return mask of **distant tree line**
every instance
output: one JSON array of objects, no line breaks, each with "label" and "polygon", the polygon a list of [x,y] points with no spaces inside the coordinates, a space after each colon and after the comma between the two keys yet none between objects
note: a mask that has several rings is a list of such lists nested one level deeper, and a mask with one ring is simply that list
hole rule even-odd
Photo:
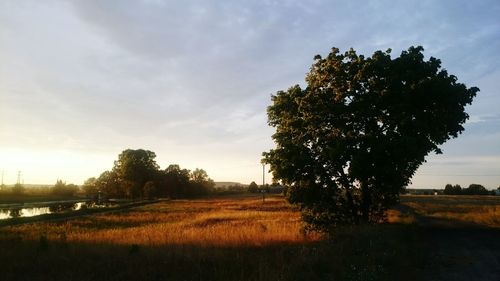
[{"label": "distant tree line", "polygon": [[9,192],[14,195],[53,195],[59,197],[71,197],[77,194],[80,190],[79,186],[72,184],[68,184],[61,180],[57,180],[55,184],[49,188],[31,187],[27,187],[21,183],[17,183],[10,188],[4,185],[0,190]]},{"label": "distant tree line", "polygon": [[77,185],[73,184],[67,184],[61,180],[57,180],[55,185],[51,188],[51,193],[58,196],[69,197],[73,196],[79,191],[79,187]]},{"label": "distant tree line", "polygon": [[88,195],[94,195],[101,193],[110,198],[132,198],[130,199],[143,198],[166,197],[173,198],[190,198],[208,194],[213,192],[215,186],[214,182],[203,169],[196,169],[193,171],[186,169],[181,169],[179,165],[173,164],[162,170],[155,161],[156,155],[153,151],[138,149],[136,150],[128,149],[118,155],[118,160],[115,161],[112,169],[104,172],[97,178],[93,177],[86,180],[83,186],[84,192]]},{"label": "distant tree line", "polygon": [[447,195],[495,195],[495,191],[489,191],[483,186],[479,184],[470,184],[468,188],[463,188],[459,185],[458,184],[454,185],[450,184],[445,185],[444,194]]}]

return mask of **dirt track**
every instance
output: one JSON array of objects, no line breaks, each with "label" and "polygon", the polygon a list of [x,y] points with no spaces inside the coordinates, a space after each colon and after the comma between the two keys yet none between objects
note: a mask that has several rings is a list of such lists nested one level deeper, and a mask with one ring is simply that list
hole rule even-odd
[{"label": "dirt track", "polygon": [[464,281],[469,280],[500,281],[500,229],[478,228],[443,228],[431,227],[427,229],[427,237],[432,255],[430,270],[427,280],[449,280]]},{"label": "dirt track", "polygon": [[426,268],[425,280],[440,281],[469,281],[473,280],[482,281],[500,281],[500,228],[490,228],[469,223],[465,223],[453,220],[433,218],[418,215],[410,208],[406,206],[400,206],[399,211],[406,213],[411,213],[416,219],[416,223],[424,230],[422,239],[426,241],[430,255],[430,259]]}]

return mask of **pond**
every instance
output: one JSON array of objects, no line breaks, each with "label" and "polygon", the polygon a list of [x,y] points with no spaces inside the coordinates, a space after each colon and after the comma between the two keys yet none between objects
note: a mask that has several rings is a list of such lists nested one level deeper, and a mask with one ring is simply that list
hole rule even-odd
[{"label": "pond", "polygon": [[110,203],[104,203],[98,204],[92,201],[82,201],[80,202],[48,202],[42,205],[40,204],[33,204],[26,206],[21,205],[9,206],[0,207],[0,220],[15,218],[30,217],[42,215],[47,214],[62,213],[66,213],[75,211],[83,209],[96,208],[105,208],[114,207],[118,204]]}]

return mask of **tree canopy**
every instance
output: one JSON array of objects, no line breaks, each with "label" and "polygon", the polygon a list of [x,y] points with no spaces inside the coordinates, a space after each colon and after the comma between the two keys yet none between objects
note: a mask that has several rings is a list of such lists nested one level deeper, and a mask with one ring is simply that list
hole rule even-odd
[{"label": "tree canopy", "polygon": [[192,172],[186,169],[181,169],[179,165],[174,164],[168,166],[165,170],[161,170],[155,159],[156,155],[154,152],[142,149],[128,149],[121,152],[115,162],[112,170],[103,172],[98,178],[89,178],[84,184],[83,188],[86,194],[91,196],[101,192],[107,197],[120,198],[126,197],[131,198],[143,198],[166,197],[173,198],[192,197],[207,194],[213,190],[214,184],[213,180],[209,178],[207,172],[201,169],[196,169]]},{"label": "tree canopy", "polygon": [[156,156],[154,152],[148,150],[138,149],[137,150],[127,149],[122,152],[118,157],[118,159],[114,164],[113,170],[122,181],[122,184],[126,187],[125,190],[129,197],[140,197],[142,194],[141,190],[147,181],[154,178],[156,173],[159,169],[159,167],[155,160]]},{"label": "tree canopy", "polygon": [[79,189],[77,185],[71,184],[67,184],[61,180],[57,180],[56,183],[51,189],[52,194],[62,196],[69,196],[69,197],[73,196],[77,193]]},{"label": "tree canopy", "polygon": [[248,192],[252,193],[256,193],[259,192],[259,188],[257,184],[256,185],[255,181],[253,181],[249,184],[248,188]]},{"label": "tree canopy", "polygon": [[272,95],[272,103],[268,108],[268,124],[276,129],[273,138],[277,147],[263,154],[265,163],[270,164],[274,178],[289,186],[288,199],[300,206],[305,220],[312,227],[324,229],[340,224],[355,224],[363,222],[375,222],[383,219],[386,207],[398,201],[400,191],[409,184],[412,176],[430,152],[441,153],[439,146],[449,139],[456,137],[464,130],[463,125],[468,118],[464,107],[471,103],[479,89],[475,87],[469,88],[457,82],[457,78],[441,68],[441,60],[432,57],[424,61],[423,47],[411,47],[396,58],[391,58],[391,50],[375,52],[371,57],[360,56],[352,49],[342,54],[334,47],[327,57],[315,56],[313,65],[306,77],[307,86],[304,90],[298,85]]}]

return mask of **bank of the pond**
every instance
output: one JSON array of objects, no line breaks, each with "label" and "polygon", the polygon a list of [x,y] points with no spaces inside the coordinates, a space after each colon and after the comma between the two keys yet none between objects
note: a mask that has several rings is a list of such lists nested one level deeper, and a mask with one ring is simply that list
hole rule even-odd
[{"label": "bank of the pond", "polygon": [[[42,205],[37,205],[38,207],[34,207],[30,203],[30,208],[61,208],[53,211],[38,215],[20,217],[22,216],[16,216],[3,219],[0,220],[0,227],[43,221],[51,221],[71,219],[74,218],[91,214],[106,212],[114,212],[129,208],[154,203],[159,201],[157,200],[143,200],[139,201],[110,201],[103,204],[95,204],[91,207],[83,207],[78,203],[83,203],[82,201],[78,202],[68,202],[65,204],[72,204],[77,206],[70,209],[66,209],[61,207],[62,205],[52,202],[53,204],[49,207],[40,207]],[[19,212],[16,208],[8,210],[10,211]],[[90,200],[86,202],[92,203]]]}]

